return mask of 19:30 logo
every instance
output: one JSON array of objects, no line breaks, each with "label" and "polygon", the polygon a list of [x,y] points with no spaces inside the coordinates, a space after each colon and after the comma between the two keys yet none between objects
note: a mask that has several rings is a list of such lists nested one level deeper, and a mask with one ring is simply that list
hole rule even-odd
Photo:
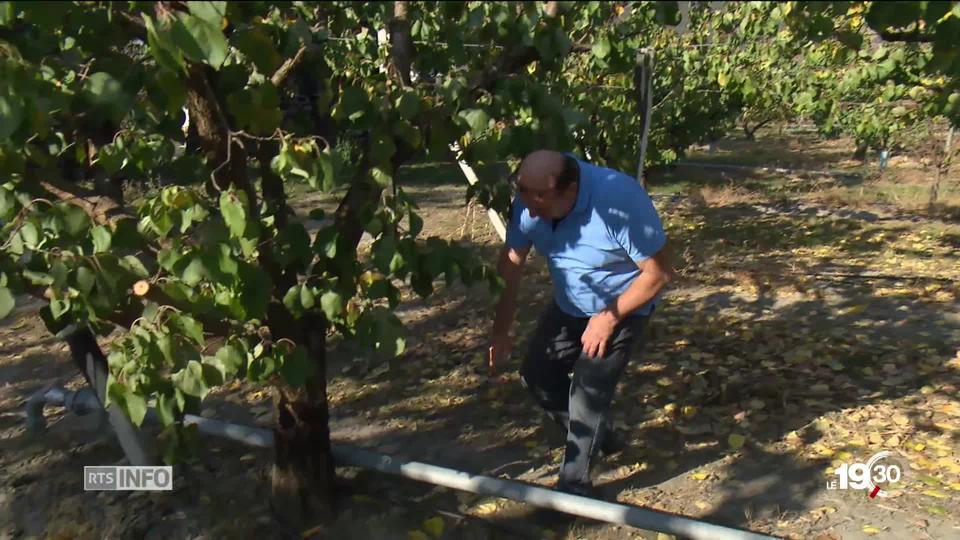
[{"label": "19:30 logo", "polygon": [[837,467],[834,473],[838,476],[838,480],[832,480],[827,483],[827,489],[836,489],[845,490],[849,489],[866,490],[871,498],[888,496],[887,488],[901,480],[902,472],[901,466],[890,459],[892,453],[888,451],[882,451],[870,457],[867,463],[855,463],[851,464],[845,463]]}]

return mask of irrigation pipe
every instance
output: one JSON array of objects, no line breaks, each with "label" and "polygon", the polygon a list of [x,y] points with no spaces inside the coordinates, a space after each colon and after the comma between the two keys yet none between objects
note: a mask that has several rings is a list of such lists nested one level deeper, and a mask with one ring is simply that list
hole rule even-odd
[{"label": "irrigation pipe", "polygon": [[[331,446],[334,459],[339,464],[374,470],[423,482],[477,494],[505,498],[590,519],[682,536],[696,540],[765,540],[773,537],[709,523],[681,516],[559,492],[520,482],[478,475],[414,461],[409,461],[368,451],[351,445],[336,444]],[[253,446],[268,448],[273,446],[273,432],[267,429],[243,426],[192,415],[185,415],[184,423],[197,425],[198,430],[207,434],[225,437]]]},{"label": "irrigation pipe", "polygon": [[[696,540],[763,540],[773,537],[699,521],[691,518],[559,492],[525,483],[479,475],[414,461],[409,461],[368,451],[354,446],[340,444],[332,446],[333,458],[340,464],[374,470],[423,482],[477,494],[505,498],[590,519],[683,536]],[[59,388],[44,388],[29,399],[26,409],[28,423],[42,430],[44,405],[66,405],[74,412],[82,414],[101,409],[99,402],[91,391],[74,392]],[[189,414],[184,416],[184,425],[195,425],[201,433],[227,438],[247,445],[266,449],[274,446],[273,432],[269,429],[246,426]],[[146,413],[148,417],[155,418],[157,413],[151,409]]]}]

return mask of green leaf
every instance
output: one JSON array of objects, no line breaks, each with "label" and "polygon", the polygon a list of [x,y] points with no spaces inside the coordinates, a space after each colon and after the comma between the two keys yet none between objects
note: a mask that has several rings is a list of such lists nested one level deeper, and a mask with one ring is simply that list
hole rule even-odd
[{"label": "green leaf", "polygon": [[36,225],[32,222],[27,222],[20,228],[20,235],[26,247],[33,249],[38,245],[40,238],[40,232]]},{"label": "green leaf", "polygon": [[15,306],[15,300],[9,289],[5,287],[0,287],[0,319],[7,317],[13,310]]},{"label": "green leaf", "polygon": [[109,400],[123,411],[130,419],[133,424],[137,426],[141,425],[146,414],[147,406],[146,401],[144,397],[135,393],[127,386],[118,382],[112,382],[108,387],[108,392]]},{"label": "green leaf", "polygon": [[246,362],[246,354],[240,346],[228,343],[219,349],[214,357],[209,357],[204,361],[219,370],[223,379],[226,380],[235,375]]},{"label": "green leaf", "polygon": [[389,171],[384,169],[380,167],[374,167],[370,169],[370,178],[380,186],[385,188],[390,186],[393,179],[392,175]]},{"label": "green leaf", "polygon": [[240,51],[254,63],[258,71],[265,74],[272,74],[282,64],[283,60],[269,35],[260,28],[255,27],[245,29],[237,34],[235,43]]},{"label": "green leaf", "polygon": [[370,156],[374,163],[389,167],[391,163],[391,159],[396,151],[396,148],[393,142],[392,137],[388,134],[381,131],[377,131],[371,136],[370,151]]},{"label": "green leaf", "polygon": [[205,265],[202,257],[198,256],[194,256],[190,262],[185,268],[181,277],[182,281],[189,286],[193,287],[200,283],[203,279],[209,276],[209,272]]},{"label": "green leaf", "polygon": [[132,272],[138,277],[144,279],[148,278],[151,275],[140,259],[133,255],[127,255],[121,259],[123,268],[126,268]]},{"label": "green leaf", "polygon": [[246,318],[260,319],[264,317],[274,286],[270,276],[258,266],[241,261],[238,273],[240,284],[240,300],[246,313]]},{"label": "green leaf", "polygon": [[344,308],[344,302],[342,296],[335,291],[326,291],[321,297],[321,307],[328,320],[333,320],[338,319]]},{"label": "green leaf", "polygon": [[311,287],[307,286],[303,286],[300,291],[300,300],[301,304],[304,309],[309,310],[313,308],[316,303],[315,296],[313,292]]},{"label": "green leaf", "polygon": [[110,250],[110,243],[113,239],[113,235],[110,233],[110,229],[108,229],[102,225],[98,225],[91,230],[89,235],[93,237],[93,253],[104,253]]},{"label": "green leaf", "polygon": [[50,301],[49,305],[51,313],[54,319],[59,319],[70,310],[71,301],[67,298],[55,298]]},{"label": "green leaf", "polygon": [[482,109],[474,108],[460,111],[459,116],[466,120],[474,136],[477,136],[481,134],[489,128],[490,118],[486,111]]},{"label": "green leaf", "polygon": [[147,39],[151,54],[159,65],[171,71],[180,71],[185,67],[183,55],[174,44],[169,29],[156,27],[150,15],[142,14],[147,32]]},{"label": "green leaf", "polygon": [[65,232],[70,236],[75,237],[79,236],[86,231],[90,224],[90,220],[85,211],[78,207],[73,205],[65,205],[62,209],[65,227]]},{"label": "green leaf", "polygon": [[292,352],[283,358],[283,362],[279,370],[281,375],[287,383],[294,387],[298,387],[305,384],[309,375],[312,373],[312,366],[309,362],[305,351],[303,347],[296,347]]},{"label": "green leaf", "polygon": [[204,378],[203,365],[199,362],[195,360],[191,360],[185,368],[172,375],[171,379],[175,386],[187,395],[198,397],[202,399],[206,396],[209,390]]},{"label": "green leaf", "polygon": [[300,311],[301,303],[300,304],[301,293],[300,289],[302,285],[294,285],[286,292],[282,300],[284,305],[292,312],[296,313]]},{"label": "green leaf", "polygon": [[10,1],[4,1],[0,3],[0,26],[6,26],[10,24],[16,17],[16,13],[13,8],[14,2]]},{"label": "green leaf", "polygon": [[721,88],[725,88],[729,82],[729,76],[726,71],[722,71],[718,73],[717,80],[718,84]]},{"label": "green leaf", "polygon": [[24,117],[24,106],[21,98],[0,94],[0,140],[7,139],[18,129],[22,122]]},{"label": "green leaf", "polygon": [[187,7],[191,14],[216,28],[222,28],[224,25],[224,19],[226,15],[227,2],[223,1],[187,1]]},{"label": "green leaf", "polygon": [[397,99],[396,106],[397,110],[401,117],[408,120],[415,119],[421,108],[421,101],[419,96],[415,92],[407,90]]},{"label": "green leaf", "polygon": [[195,341],[201,348],[204,344],[203,329],[202,324],[192,317],[185,315],[180,315],[172,318],[172,322],[188,337]]},{"label": "green leaf", "polygon": [[174,44],[187,58],[197,62],[206,62],[215,69],[219,69],[226,59],[229,46],[225,37],[220,28],[200,18],[182,12],[176,14],[176,20],[169,31]]},{"label": "green leaf", "polygon": [[603,59],[609,55],[611,51],[611,44],[609,39],[606,35],[602,35],[596,42],[591,49],[593,54],[598,58]]},{"label": "green leaf", "polygon": [[85,295],[89,295],[95,285],[96,279],[94,272],[85,266],[78,266],[76,273],[76,280],[79,291]]},{"label": "green leaf", "polygon": [[176,420],[176,413],[175,408],[176,402],[174,398],[165,393],[158,396],[156,410],[163,426],[171,426]]},{"label": "green leaf", "polygon": [[219,205],[223,218],[229,229],[231,236],[238,238],[242,237],[246,228],[246,196],[241,192],[225,192],[221,193]]}]

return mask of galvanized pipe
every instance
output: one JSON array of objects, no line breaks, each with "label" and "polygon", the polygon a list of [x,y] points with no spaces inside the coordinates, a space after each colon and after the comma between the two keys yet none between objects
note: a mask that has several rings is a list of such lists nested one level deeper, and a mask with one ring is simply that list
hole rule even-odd
[{"label": "galvanized pipe", "polygon": [[[403,460],[348,445],[332,445],[333,458],[339,464],[365,468],[445,487],[478,494],[506,498],[590,519],[677,535],[696,540],[769,540],[773,537],[705,522],[686,517],[564,493],[525,483],[473,474],[419,462]],[[194,415],[184,415],[184,425],[195,425],[201,433],[227,438],[251,446],[270,449],[274,444],[273,432],[267,429],[235,424]],[[81,414],[94,410],[87,406],[94,404],[83,394],[54,388],[39,392],[30,398],[27,405],[27,423],[43,426],[42,408],[46,403],[65,404],[70,396],[70,408]],[[152,409],[147,416],[155,417]]]},{"label": "galvanized pipe", "polygon": [[[520,482],[478,475],[414,461],[408,461],[343,444],[333,444],[332,451],[337,464],[365,468],[445,487],[479,494],[506,498],[590,519],[677,535],[695,540],[769,540],[773,537],[705,522],[686,517],[564,493]],[[204,433],[226,437],[253,446],[268,448],[273,446],[272,430],[237,425],[192,415],[185,415],[185,423],[197,425],[198,430]]]}]

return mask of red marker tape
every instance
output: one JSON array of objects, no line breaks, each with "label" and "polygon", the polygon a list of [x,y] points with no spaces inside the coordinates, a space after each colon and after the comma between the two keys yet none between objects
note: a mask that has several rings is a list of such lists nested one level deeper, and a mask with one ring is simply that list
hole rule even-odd
[{"label": "red marker tape", "polygon": [[869,495],[870,498],[875,498],[876,496],[879,492],[881,488],[879,486],[875,486],[871,493]]}]

